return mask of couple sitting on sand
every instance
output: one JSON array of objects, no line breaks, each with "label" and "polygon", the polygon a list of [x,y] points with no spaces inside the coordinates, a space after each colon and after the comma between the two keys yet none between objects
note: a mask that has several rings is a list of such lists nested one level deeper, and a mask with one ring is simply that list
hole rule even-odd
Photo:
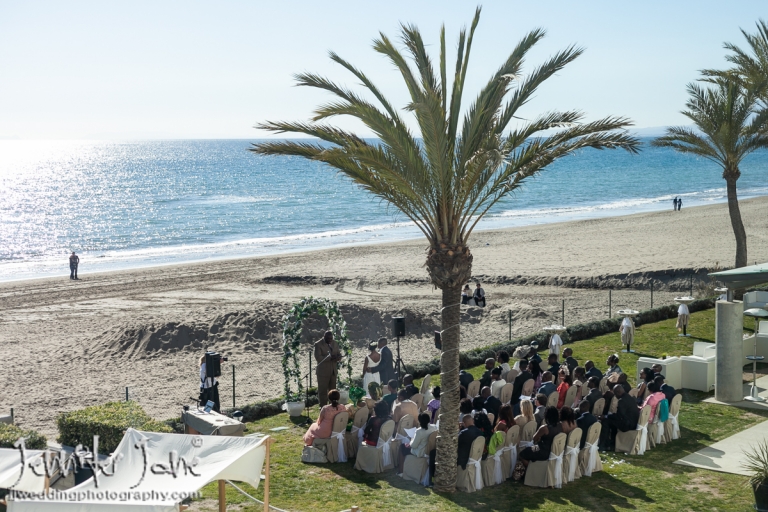
[{"label": "couple sitting on sand", "polygon": [[363,370],[363,389],[367,391],[370,383],[375,382],[379,384],[388,382],[395,377],[392,352],[387,346],[387,338],[380,338],[377,343],[373,342],[369,345],[370,353],[365,359]]}]

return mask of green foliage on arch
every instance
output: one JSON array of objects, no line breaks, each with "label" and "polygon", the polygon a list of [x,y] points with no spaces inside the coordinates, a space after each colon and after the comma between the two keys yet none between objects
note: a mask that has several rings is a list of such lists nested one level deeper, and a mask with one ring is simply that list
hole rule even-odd
[{"label": "green foliage on arch", "polygon": [[[299,360],[303,320],[314,313],[324,316],[328,319],[329,329],[333,334],[343,356],[342,363],[346,365],[347,377],[347,384],[351,383],[352,366],[351,359],[351,347],[347,338],[346,323],[336,302],[326,298],[316,298],[309,296],[294,304],[283,318],[283,349],[282,366],[285,379],[284,388],[286,401],[299,401],[304,392]],[[291,392],[293,383],[296,388],[296,392]]]}]

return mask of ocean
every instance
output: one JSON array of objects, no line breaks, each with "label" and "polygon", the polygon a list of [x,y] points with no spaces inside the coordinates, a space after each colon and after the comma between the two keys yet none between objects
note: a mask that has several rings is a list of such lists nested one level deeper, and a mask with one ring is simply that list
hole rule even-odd
[{"label": "ocean", "polygon": [[[94,141],[30,141],[0,140],[0,281],[68,275],[68,254],[74,250],[80,255],[82,273],[271,254],[346,245],[417,238],[423,236],[401,213],[371,196],[325,165],[294,157],[262,157],[247,151],[251,140]],[[682,197],[683,208],[725,201],[725,184],[716,164],[669,150],[650,147],[648,138],[639,156],[620,151],[583,150],[559,161],[496,206],[478,229],[492,229],[671,209],[674,196]],[[738,185],[740,199],[768,194],[768,151],[752,154],[742,164]]]}]

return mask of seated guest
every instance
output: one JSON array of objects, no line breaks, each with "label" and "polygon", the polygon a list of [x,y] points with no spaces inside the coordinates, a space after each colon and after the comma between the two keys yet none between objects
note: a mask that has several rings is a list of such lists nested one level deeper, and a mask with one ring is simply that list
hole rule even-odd
[{"label": "seated guest", "polygon": [[381,400],[382,396],[382,389],[381,385],[377,382],[373,381],[368,384],[368,395],[374,402]]},{"label": "seated guest", "polygon": [[675,389],[671,386],[665,383],[665,380],[663,376],[659,375],[659,376],[655,377],[654,381],[657,385],[659,389],[665,396],[670,404],[676,393]]},{"label": "seated guest", "polygon": [[521,414],[515,417],[515,423],[522,429],[528,422],[532,421],[536,421],[534,413],[533,403],[529,400],[521,400],[520,406]]},{"label": "seated guest", "polygon": [[548,397],[547,395],[540,393],[535,396],[536,408],[534,413],[534,417],[537,423],[537,429],[544,423],[544,419]]},{"label": "seated guest", "polygon": [[473,407],[472,400],[465,398],[460,401],[460,405],[459,422],[461,423],[463,417],[468,414],[472,416]]},{"label": "seated guest", "polygon": [[586,382],[585,371],[583,367],[577,366],[573,371],[573,384],[577,389],[577,390],[573,404],[566,404],[572,407],[577,408],[583,397],[587,389],[584,385]]},{"label": "seated guest", "polygon": [[542,382],[542,378],[543,372],[538,361],[529,361],[528,370],[531,374],[534,380],[534,390],[536,390],[541,386]]},{"label": "seated guest", "polygon": [[466,389],[464,386],[460,385],[459,387],[460,391],[460,400],[465,399],[463,398],[468,398]]},{"label": "seated guest", "polygon": [[647,388],[648,383],[653,382],[655,376],[653,370],[650,368],[646,367],[641,370],[640,375],[639,381],[637,385],[637,391],[638,389],[637,398],[638,404],[642,403],[644,399]]},{"label": "seated guest", "polygon": [[560,368],[560,365],[558,361],[558,354],[550,354],[548,357],[547,364],[549,365],[548,370],[552,375],[557,375]]},{"label": "seated guest", "polygon": [[458,434],[458,454],[457,465],[465,469],[466,469],[472,445],[475,439],[483,436],[483,432],[475,426],[473,416],[469,414],[462,417],[461,421],[464,427]]},{"label": "seated guest", "polygon": [[540,364],[542,363],[541,357],[538,353],[538,349],[539,347],[538,342],[532,342],[530,345],[530,349],[527,358],[530,363],[534,361]]},{"label": "seated guest", "polygon": [[430,415],[427,413],[420,413],[418,419],[419,427],[416,432],[410,443],[401,443],[398,456],[397,473],[402,476],[405,458],[409,454],[418,457],[424,456],[427,446],[429,435],[436,430],[435,426],[430,424]]},{"label": "seated guest", "polygon": [[596,368],[591,360],[586,361],[584,366],[586,373],[586,378],[597,377],[598,381],[602,380],[603,376],[599,369]]},{"label": "seated guest", "polygon": [[614,450],[617,431],[625,432],[636,429],[639,417],[639,410],[633,397],[626,393],[623,387],[617,384],[613,388],[613,393],[618,399],[617,413],[612,413],[608,412],[605,416],[602,422],[603,426],[600,444],[601,448],[610,451]]},{"label": "seated guest", "polygon": [[506,424],[508,428],[515,424],[512,407],[510,404],[503,404],[499,410],[498,418],[498,422],[502,422]]},{"label": "seated guest", "polygon": [[592,407],[587,400],[582,400],[579,405],[579,410],[580,414],[576,421],[577,426],[582,430],[582,435],[580,445],[580,449],[584,449],[587,438],[588,431],[591,426],[599,420],[590,412]]},{"label": "seated guest", "polygon": [[617,354],[611,354],[607,359],[606,363],[608,367],[609,367],[604,376],[609,378],[616,373],[617,375],[623,373],[619,365],[619,358]]},{"label": "seated guest", "polygon": [[654,417],[658,403],[667,398],[659,389],[655,382],[650,382],[648,385],[649,394],[640,407],[642,409],[646,405],[650,405],[650,413],[649,418],[654,418]]},{"label": "seated guest", "polygon": [[603,410],[600,414],[600,420],[602,421],[605,417],[610,411],[611,404],[614,397],[613,391],[609,389],[604,393],[602,397],[604,400],[604,405]]},{"label": "seated guest", "polygon": [[495,367],[491,372],[491,380],[492,378],[490,389],[492,395],[498,399],[501,395],[502,386],[506,385],[506,381],[501,378],[502,371],[502,367]]},{"label": "seated guest", "polygon": [[370,417],[365,426],[363,432],[363,441],[366,445],[373,446],[377,446],[379,438],[381,426],[387,421],[390,420],[391,408],[384,400],[377,402],[374,406],[374,415]]},{"label": "seated guest", "polygon": [[522,360],[519,362],[520,368],[520,374],[515,379],[513,383],[513,391],[511,401],[513,408],[519,411],[519,407],[514,407],[519,404],[522,391],[525,382],[532,378],[531,374],[528,370],[528,360]]},{"label": "seated guest", "polygon": [[483,459],[485,459],[487,454],[487,450],[488,444],[494,432],[490,420],[486,414],[479,411],[474,417],[474,424],[477,428],[481,430],[485,439],[485,446],[483,455]]},{"label": "seated guest", "polygon": [[571,386],[572,382],[567,366],[564,365],[559,368],[558,374],[558,382],[557,391],[559,395],[557,408],[559,409],[563,407],[565,404],[566,395],[570,386]]},{"label": "seated guest", "polygon": [[600,381],[597,377],[593,376],[588,378],[587,382],[588,394],[584,398],[589,402],[591,411],[596,401],[603,397],[599,389]]},{"label": "seated guest", "polygon": [[398,383],[396,379],[392,379],[388,381],[387,388],[389,393],[384,395],[381,399],[392,407],[394,403],[397,398],[398,387]]},{"label": "seated guest", "polygon": [[482,396],[478,396],[471,400],[473,409],[472,412],[473,418],[479,413],[487,414],[488,411],[484,408],[485,401]]},{"label": "seated guest", "polygon": [[663,377],[662,373],[663,367],[659,364],[657,363],[652,365],[651,369],[652,369],[654,378],[657,376],[661,376]]},{"label": "seated guest", "polygon": [[398,429],[400,420],[406,415],[410,415],[415,419],[418,417],[419,411],[418,405],[414,402],[408,399],[406,389],[401,389],[398,393],[398,399],[395,403],[392,418],[395,422],[395,432]]},{"label": "seated guest", "polygon": [[565,363],[568,367],[572,375],[579,362],[573,357],[573,351],[569,346],[563,350],[563,357]]},{"label": "seated guest", "polygon": [[481,389],[481,398],[484,400],[483,407],[488,413],[492,413],[494,416],[494,423],[498,418],[500,409],[502,405],[501,401],[496,397],[491,394],[491,389],[487,387]]},{"label": "seated guest", "polygon": [[566,405],[560,410],[560,422],[563,433],[567,434],[577,428],[576,416],[572,408]]},{"label": "seated guest", "polygon": [[491,372],[495,366],[495,359],[491,358],[487,358],[485,362],[485,367],[486,371],[485,371],[480,379],[480,387],[491,386]]},{"label": "seated guest", "polygon": [[460,385],[467,389],[470,383],[474,381],[474,376],[464,370],[461,370],[459,374],[459,379]]},{"label": "seated guest", "polygon": [[440,386],[435,386],[432,390],[432,395],[434,398],[429,402],[427,407],[427,411],[430,415],[430,419],[433,424],[437,420],[436,416],[437,412],[440,407],[440,400],[441,390]]},{"label": "seated guest", "polygon": [[542,375],[542,384],[538,389],[538,393],[541,393],[547,396],[556,391],[556,387],[553,382],[553,374],[548,371],[544,371]]},{"label": "seated guest", "polygon": [[511,371],[511,366],[509,365],[510,357],[508,351],[500,351],[497,355],[497,361],[502,369],[502,373]]},{"label": "seated guest", "polygon": [[336,388],[328,392],[327,397],[330,404],[323,406],[320,411],[317,421],[312,424],[304,436],[304,442],[306,446],[311,446],[315,439],[329,438],[331,436],[333,423],[334,419],[337,414],[347,410],[344,406],[339,404],[340,394]]},{"label": "seated guest", "polygon": [[410,400],[412,396],[419,393],[419,389],[413,384],[413,376],[410,374],[406,374],[403,378],[403,386],[407,393],[407,398]]},{"label": "seated guest", "polygon": [[629,393],[632,389],[630,384],[628,382],[628,378],[626,374],[622,373],[618,376],[617,380],[617,384],[621,385],[624,389],[626,393]]},{"label": "seated guest", "polygon": [[537,461],[545,461],[549,459],[552,443],[556,435],[562,432],[559,420],[559,414],[556,408],[551,406],[546,408],[544,424],[538,429],[533,439],[534,447],[527,447],[520,452],[519,459],[527,469],[530,462]]},{"label": "seated guest", "polygon": [[499,450],[503,449],[506,443],[506,433],[508,430],[508,426],[503,422],[498,422],[494,428],[494,432],[489,441],[487,449],[488,455],[492,456],[496,454]]}]

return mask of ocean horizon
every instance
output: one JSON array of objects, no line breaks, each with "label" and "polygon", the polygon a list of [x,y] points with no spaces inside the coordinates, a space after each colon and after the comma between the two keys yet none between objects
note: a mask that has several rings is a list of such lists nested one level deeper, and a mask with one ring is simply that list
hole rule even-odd
[{"label": "ocean horizon", "polygon": [[[255,139],[115,141],[50,141],[0,140],[0,281],[69,275],[67,256],[73,249],[81,258],[80,273],[86,273],[265,255],[342,246],[412,239],[424,236],[405,217],[325,165],[295,157],[263,157],[246,150]],[[648,145],[651,139],[645,136],[642,153],[633,156],[625,152],[586,149],[559,161],[494,207],[476,230],[486,230],[666,210],[671,210],[673,197],[682,197],[683,208],[725,202],[725,184],[716,163]],[[742,164],[738,185],[740,199],[767,195],[768,151],[751,153]]]}]

